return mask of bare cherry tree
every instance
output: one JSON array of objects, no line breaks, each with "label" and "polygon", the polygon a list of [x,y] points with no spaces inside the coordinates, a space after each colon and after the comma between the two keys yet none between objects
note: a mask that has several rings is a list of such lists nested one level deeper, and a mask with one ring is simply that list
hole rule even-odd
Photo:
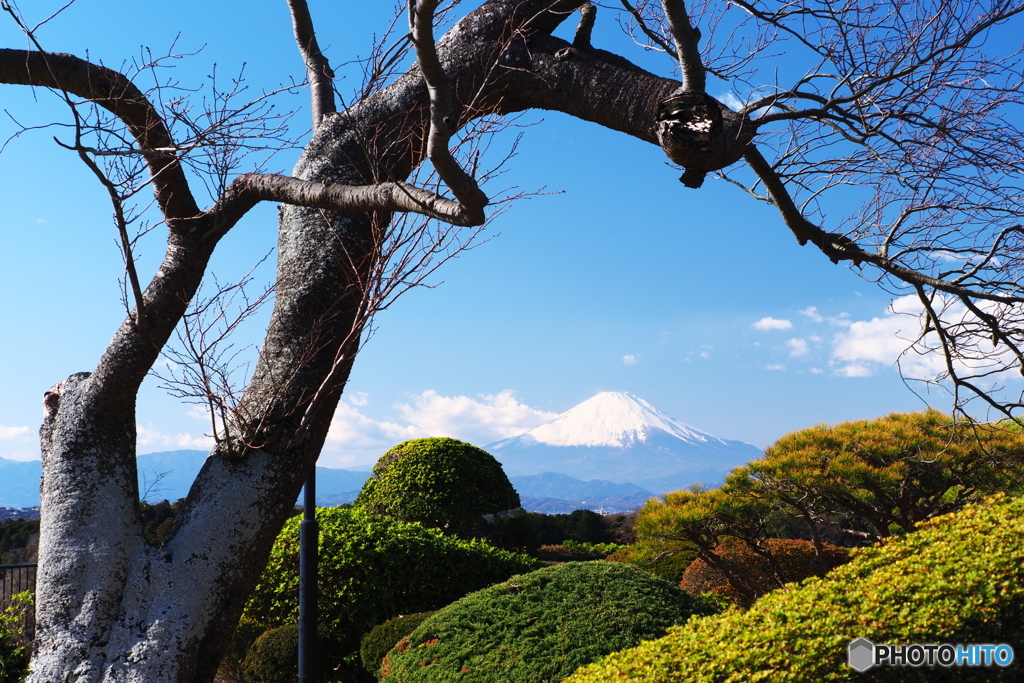
[{"label": "bare cherry tree", "polygon": [[[92,372],[73,375],[46,392],[42,437],[44,476],[34,681],[210,681],[264,558],[318,455],[369,320],[407,269],[423,273],[432,253],[386,246],[416,244],[398,217],[414,213],[448,226],[480,226],[489,200],[453,138],[468,127],[532,109],[556,110],[660,146],[682,170],[683,200],[697,201],[708,174],[717,174],[779,209],[782,226],[834,262],[848,262],[886,287],[918,294],[923,308],[917,350],[942,354],[953,391],[970,393],[1011,415],[1022,401],[993,391],[1002,373],[1021,371],[1021,188],[1022,169],[1020,32],[1022,0],[847,3],[720,0],[641,2],[597,6],[585,0],[488,0],[466,12],[438,42],[432,35],[438,0],[410,1],[407,36],[377,50],[358,99],[341,110],[304,1],[288,0],[313,99],[314,130],[291,177],[235,168],[212,176],[210,205],[202,209],[185,170],[203,144],[202,125],[177,126],[182,105],[154,102],[125,75],[69,55],[36,50],[0,50],[0,82],[53,89],[108,113],[115,146],[140,167],[135,186],[151,191],[168,236],[166,257],[148,286],[130,284],[132,309]],[[135,458],[135,401],[139,386],[193,304],[217,243],[247,211],[263,200],[281,203],[273,312],[254,368],[194,485],[166,545],[153,549],[140,534]],[[592,44],[598,14],[611,14],[645,48],[666,52],[666,76],[655,75]],[[441,192],[409,180],[426,165],[441,179]],[[571,43],[551,34],[574,16],[579,23]],[[732,109],[708,91],[732,89],[744,104]],[[838,219],[825,213],[834,200],[853,208]],[[93,161],[100,153],[76,139],[71,145]],[[417,63],[397,74],[406,49],[413,50]],[[103,173],[121,199],[120,176]]]}]

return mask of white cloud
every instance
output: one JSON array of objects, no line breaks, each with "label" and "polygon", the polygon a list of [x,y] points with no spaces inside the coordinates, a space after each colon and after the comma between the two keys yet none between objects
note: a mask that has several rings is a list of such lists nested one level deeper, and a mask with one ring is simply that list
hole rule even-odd
[{"label": "white cloud", "polygon": [[208,450],[214,446],[214,438],[204,435],[197,436],[185,433],[179,433],[175,435],[164,434],[150,423],[146,425],[137,425],[137,446],[149,450],[156,448],[168,448]]},{"label": "white cloud", "polygon": [[769,364],[764,366],[766,370],[779,371],[785,371],[786,369],[785,365],[779,364]]},{"label": "white cloud", "polygon": [[790,350],[790,357],[797,357],[805,355],[809,352],[809,346],[807,340],[800,338],[792,338],[786,341],[786,343]]},{"label": "white cloud", "polygon": [[391,447],[405,440],[427,436],[422,430],[410,425],[402,425],[387,421],[377,421],[360,413],[358,408],[345,402],[340,402],[337,408],[327,436],[328,445],[334,448],[340,448],[344,451],[353,450],[358,451],[369,450],[375,452],[377,458]]},{"label": "white cloud", "polygon": [[20,449],[7,452],[0,452],[0,457],[9,460],[20,461],[24,462],[31,461],[37,461],[42,459],[38,450],[30,450]]},{"label": "white cloud", "polygon": [[[475,398],[464,396],[443,396],[431,389],[413,397],[409,403],[399,403],[394,406],[401,418],[397,421],[377,420],[361,413],[358,407],[342,401],[337,407],[320,463],[325,466],[346,467],[371,465],[390,448],[405,440],[434,436],[450,436],[481,446],[503,438],[517,435],[554,418],[558,414],[534,409],[518,401],[511,390]],[[366,394],[357,397],[363,406],[370,401]]]},{"label": "white cloud", "polygon": [[747,105],[734,91],[730,90],[718,96],[718,100],[724,104],[730,109],[737,112]]},{"label": "white cloud", "polygon": [[862,364],[853,363],[842,367],[836,370],[836,375],[844,377],[867,377],[873,375],[873,371],[868,367]]},{"label": "white cloud", "polygon": [[9,440],[25,440],[29,434],[29,429],[27,426],[17,427],[12,427],[0,426],[0,439]]},{"label": "white cloud", "polygon": [[365,392],[357,391],[350,394],[346,394],[345,397],[350,404],[361,407],[366,406],[369,402],[369,396]]},{"label": "white cloud", "polygon": [[813,367],[808,371],[812,374],[816,374],[815,375],[824,373],[823,372],[822,368]]},{"label": "white cloud", "polygon": [[814,322],[819,323],[824,321],[824,317],[819,313],[817,307],[811,306],[797,312],[807,317]]},{"label": "white cloud", "polygon": [[209,423],[210,419],[210,414],[209,409],[202,405],[194,404],[186,411],[186,415],[192,418],[202,420]]},{"label": "white cloud", "polygon": [[[843,376],[867,376],[882,366],[894,367],[898,362],[900,371],[908,378],[930,380],[943,377],[948,369],[934,332],[920,338],[924,307],[915,295],[909,295],[893,300],[886,315],[863,321],[851,321],[846,330],[837,334],[834,340],[832,354],[834,361],[850,364],[836,371]],[[982,335],[972,339],[965,336],[957,348],[961,355],[954,360],[954,368],[963,376],[975,376],[978,382],[990,384],[1000,379],[1009,379],[1017,361],[1002,344],[994,349],[983,333],[985,327],[962,303],[951,298],[945,301],[937,296],[932,305],[947,328],[963,331],[978,330]],[[1004,326],[1010,326],[1020,313],[994,303],[981,301],[977,305],[985,312],[1004,320]]]},{"label": "white cloud", "polygon": [[835,374],[848,377],[869,377],[878,366],[894,366],[899,359],[903,369],[910,377],[932,378],[942,371],[942,359],[934,354],[924,355],[910,354],[900,357],[917,337],[920,329],[920,303],[915,296],[906,296],[893,301],[887,315],[864,321],[851,321],[847,328],[835,336],[833,343],[832,357],[836,361],[849,364],[839,368]]},{"label": "white cloud", "polygon": [[635,365],[638,363],[638,359],[632,354],[627,354],[622,357],[622,362],[626,365]]},{"label": "white cloud", "polygon": [[413,404],[402,404],[395,406],[403,418],[431,436],[450,436],[481,445],[500,439],[518,435],[554,418],[558,414],[532,408],[518,401],[511,390],[506,390],[494,395],[483,395],[478,399],[465,396],[444,397],[432,390],[428,390],[413,399]]},{"label": "white cloud", "polygon": [[770,317],[766,317],[750,325],[755,329],[764,331],[769,330],[787,330],[793,327],[791,321],[784,319],[777,319]]}]

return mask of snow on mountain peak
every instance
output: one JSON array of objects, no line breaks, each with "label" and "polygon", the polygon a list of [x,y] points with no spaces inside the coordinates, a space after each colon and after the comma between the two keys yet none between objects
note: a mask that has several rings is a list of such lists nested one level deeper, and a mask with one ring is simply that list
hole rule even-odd
[{"label": "snow on mountain peak", "polygon": [[602,392],[583,402],[549,422],[529,431],[525,436],[529,436],[539,443],[556,446],[608,446],[623,447],[635,442],[647,442],[655,432],[665,432],[689,442],[720,441],[663,413],[644,400],[626,392]]}]

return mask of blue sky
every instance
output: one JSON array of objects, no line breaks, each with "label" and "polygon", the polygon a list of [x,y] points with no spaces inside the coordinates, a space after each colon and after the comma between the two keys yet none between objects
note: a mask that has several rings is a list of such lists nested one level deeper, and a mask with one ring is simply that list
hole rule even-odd
[{"label": "blue sky", "polygon": [[[439,286],[410,291],[377,318],[377,329],[358,359],[320,464],[331,466],[366,465],[403,438],[448,434],[483,444],[525,431],[603,390],[629,391],[701,430],[764,447],[789,431],[819,423],[867,418],[926,406],[901,380],[895,362],[913,322],[889,312],[894,296],[795,241],[772,208],[711,177],[700,190],[685,189],[659,149],[559,114],[531,113],[517,157],[490,190],[512,186],[544,193],[516,202],[490,226],[491,240],[447,263],[431,281]],[[34,130],[8,143],[0,156],[0,190],[3,200],[0,288],[5,293],[0,337],[0,458],[37,459],[42,393],[70,373],[92,368],[123,316],[118,281],[123,269],[105,193],[73,155],[52,142],[64,130]],[[219,75],[234,75],[242,66],[254,93],[304,77],[284,2],[80,0],[38,31],[44,47],[117,66],[149,46],[156,52],[199,53],[176,61],[173,78],[189,87],[203,87],[215,61]],[[139,453],[205,446],[208,426],[200,410],[168,397],[155,380],[146,382],[138,405]],[[392,16],[387,3],[341,3],[311,0],[320,38],[335,65],[365,54]],[[275,208],[266,205],[246,218],[222,244],[213,266],[223,282],[239,276],[275,247]],[[5,85],[0,140],[17,129],[68,118],[54,95]],[[595,41],[664,75],[672,75],[668,59],[640,51],[618,33],[609,10],[600,10]],[[139,270],[146,281],[163,253],[159,227],[141,243]],[[278,97],[280,110],[299,109],[292,122],[295,135],[308,130],[304,91]],[[31,23],[40,21],[64,3],[35,0],[21,4]],[[25,40],[7,18],[0,22],[2,45],[24,48]],[[339,67],[346,96],[359,84],[357,70]],[[286,150],[267,167],[287,173],[297,154]],[[924,398],[948,411],[950,399],[940,391]],[[723,100],[731,95],[728,84],[716,83],[708,90]],[[259,344],[258,323],[238,344]],[[842,216],[847,206],[829,205],[829,215]]]}]

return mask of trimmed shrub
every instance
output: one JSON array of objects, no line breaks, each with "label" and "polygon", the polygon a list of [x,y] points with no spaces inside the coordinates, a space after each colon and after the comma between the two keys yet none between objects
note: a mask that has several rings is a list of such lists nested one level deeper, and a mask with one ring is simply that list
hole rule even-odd
[{"label": "trimmed shrub", "polygon": [[217,680],[223,683],[246,683],[246,678],[244,672],[244,662],[247,655],[257,638],[267,631],[267,626],[243,615],[236,627],[226,652],[220,663],[217,674]]},{"label": "trimmed shrub", "polygon": [[[440,530],[375,515],[359,509],[321,508],[316,513],[320,528],[319,553],[319,620],[334,631],[344,657],[337,678],[356,680],[367,677],[359,660],[360,639],[371,627],[397,615],[435,609],[448,604],[462,596],[538,566],[535,559],[495,548],[480,540],[465,540],[443,534]],[[273,548],[267,566],[245,609],[248,617],[272,626],[297,622],[298,611],[298,532],[300,515],[287,521]]]},{"label": "trimmed shrub", "polygon": [[500,464],[491,454],[470,444],[451,438],[426,438],[407,441],[392,448],[380,458],[373,468],[373,476],[368,479],[353,504],[379,515],[387,515],[406,521],[415,521],[431,527],[441,527],[451,531],[474,527],[479,524],[483,515],[519,508],[520,500]]},{"label": "trimmed shrub", "polygon": [[[298,676],[298,624],[293,623],[266,630],[253,642],[246,655],[242,664],[244,676],[241,680],[247,683],[296,683]],[[337,635],[329,625],[321,624],[317,626],[317,646],[315,650],[315,680],[323,682],[352,680],[340,674],[337,665],[344,653],[339,648]]]},{"label": "trimmed shrub", "polygon": [[364,668],[375,676],[379,674],[382,662],[386,654],[403,638],[407,636],[426,619],[436,613],[436,611],[426,611],[397,617],[375,627],[363,637],[360,649],[360,655]]},{"label": "trimmed shrub", "polygon": [[920,530],[885,545],[853,550],[853,560],[827,575],[763,597],[746,612],[734,611],[671,629],[666,637],[612,655],[577,672],[568,680],[572,683],[612,683],[622,681],[645,683],[733,681],[808,682],[815,681],[901,681],[942,682],[986,680],[1017,681],[1024,679],[1024,668],[1019,659],[1009,667],[874,667],[860,674],[847,665],[847,645],[860,636],[878,644],[941,643],[1008,643],[1019,653],[1024,647],[1024,499],[997,495],[984,505],[977,504],[920,525]]},{"label": "trimmed shrub", "polygon": [[[701,558],[695,559],[684,572],[680,584],[681,588],[693,595],[713,593],[726,597],[733,603],[742,607],[749,607],[751,602],[733,583],[739,580],[743,582],[758,598],[780,587],[774,572],[768,561],[749,547],[746,543],[736,542],[716,547],[715,552],[732,572],[732,576],[727,575],[722,569],[709,565]],[[834,568],[849,561],[849,549],[823,543],[821,557],[816,555],[813,543],[809,541],[786,539],[769,539],[763,542],[766,550],[778,564],[782,581],[790,583],[815,576],[822,576]]]},{"label": "trimmed shrub", "polygon": [[438,611],[389,652],[381,668],[381,682],[423,683],[456,680],[472,683],[536,683],[560,681],[581,665],[616,650],[663,635],[668,626],[685,622],[691,615],[710,613],[715,609],[703,601],[689,596],[673,584],[632,567],[599,561],[564,564],[513,577],[504,583],[478,591]]},{"label": "trimmed shrub", "polygon": [[288,624],[265,632],[256,639],[244,660],[243,667],[246,679],[263,683],[293,683],[297,680],[298,628],[296,624]]},{"label": "trimmed shrub", "polygon": [[650,539],[638,541],[634,544],[607,556],[604,560],[632,565],[676,584],[679,582],[684,571],[697,556],[696,547],[691,543],[684,541]]}]

